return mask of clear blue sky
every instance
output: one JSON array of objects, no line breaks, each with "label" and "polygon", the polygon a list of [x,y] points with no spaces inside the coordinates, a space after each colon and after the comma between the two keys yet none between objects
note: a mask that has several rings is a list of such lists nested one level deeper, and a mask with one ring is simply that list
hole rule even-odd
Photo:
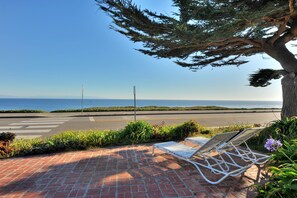
[{"label": "clear blue sky", "polygon": [[[166,59],[157,59],[142,54],[134,49],[140,47],[140,44],[134,44],[123,36],[108,28],[112,20],[99,9],[93,0],[11,0],[0,2],[0,66],[1,70],[0,85],[0,97],[75,98],[80,97],[82,83],[85,88],[85,97],[90,98],[132,98],[132,85],[137,86],[137,94],[139,99],[180,99],[243,100],[282,100],[280,80],[273,81],[272,85],[265,88],[248,87],[248,75],[261,68],[271,67],[280,68],[279,64],[267,56],[256,56],[248,58],[251,60],[248,64],[237,67],[206,68],[195,72],[181,67]],[[135,0],[136,3],[141,4],[141,8],[150,8],[170,14],[172,9],[170,0]]]}]

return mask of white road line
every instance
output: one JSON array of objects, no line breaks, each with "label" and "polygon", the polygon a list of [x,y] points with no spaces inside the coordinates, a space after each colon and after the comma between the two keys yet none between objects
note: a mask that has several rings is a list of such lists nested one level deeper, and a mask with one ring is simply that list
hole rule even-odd
[{"label": "white road line", "polygon": [[13,130],[9,131],[17,134],[20,133],[22,134],[23,133],[47,133],[51,131],[51,129],[47,129],[45,130]]},{"label": "white road line", "polygon": [[17,134],[16,139],[31,139],[40,137],[43,135],[18,135]]},{"label": "white road line", "polygon": [[59,126],[60,125],[41,125],[39,126],[29,126],[25,128],[55,128]]},{"label": "white road line", "polygon": [[22,126],[1,126],[0,129],[18,129],[24,127]]},{"label": "white road line", "polygon": [[32,123],[45,122],[65,122],[69,120],[41,120],[39,121],[33,120],[29,121],[22,121],[22,123]]},{"label": "white road line", "polygon": [[89,117],[90,122],[95,122],[95,119],[93,117]]},{"label": "white road line", "polygon": [[132,120],[133,118],[134,117],[126,116],[122,116],[122,119],[126,121],[127,120]]},{"label": "white road line", "polygon": [[32,122],[34,123],[30,122],[32,123],[13,123],[8,125],[45,125],[56,124],[54,125],[58,124],[62,124],[65,122],[40,122],[36,123]]},{"label": "white road line", "polygon": [[33,118],[29,120],[67,120],[68,121],[72,119],[71,117],[71,119],[67,118]]}]

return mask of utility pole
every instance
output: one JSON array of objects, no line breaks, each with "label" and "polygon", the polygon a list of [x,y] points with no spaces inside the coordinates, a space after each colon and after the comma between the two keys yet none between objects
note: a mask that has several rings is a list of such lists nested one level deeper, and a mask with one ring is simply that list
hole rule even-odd
[{"label": "utility pole", "polygon": [[134,85],[133,87],[134,101],[134,121],[136,121],[136,88]]},{"label": "utility pole", "polygon": [[84,85],[82,83],[82,92],[81,105],[81,113],[83,113],[83,101],[84,97],[83,99],[84,95]]}]

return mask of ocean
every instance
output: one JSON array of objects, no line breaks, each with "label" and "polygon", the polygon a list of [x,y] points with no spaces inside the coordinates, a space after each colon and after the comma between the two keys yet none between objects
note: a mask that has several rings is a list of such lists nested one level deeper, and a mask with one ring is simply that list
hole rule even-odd
[{"label": "ocean", "polygon": [[[179,107],[202,106],[217,106],[233,108],[281,108],[282,104],[282,101],[243,101],[221,100],[157,100],[139,99],[136,103],[138,107],[147,106],[160,106]],[[6,98],[2,98],[0,101],[0,110],[19,110],[23,109],[38,110],[43,110],[48,111],[70,109],[80,109],[82,106],[82,99],[24,99],[16,98],[12,99]],[[104,107],[127,106],[133,106],[134,102],[130,99],[83,99],[83,108],[94,107]]]}]

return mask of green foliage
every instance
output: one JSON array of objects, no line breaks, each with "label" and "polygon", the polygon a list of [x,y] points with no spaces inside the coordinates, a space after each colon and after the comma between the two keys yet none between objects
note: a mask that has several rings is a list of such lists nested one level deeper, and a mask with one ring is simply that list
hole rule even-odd
[{"label": "green foliage", "polygon": [[134,143],[142,143],[150,141],[153,133],[152,126],[147,123],[142,121],[129,123],[124,130],[116,131],[99,131],[95,130],[81,131],[67,131],[50,137],[43,140],[41,139],[31,139],[27,140],[23,139],[19,139],[13,142],[14,154],[16,156],[58,152],[74,150],[83,150],[88,148],[110,146],[120,145]]},{"label": "green foliage", "polygon": [[297,165],[295,162],[294,164],[286,163],[279,167],[270,167],[270,168],[272,175],[267,183],[258,189],[259,191],[258,197],[273,198],[285,197],[288,198],[296,198],[297,196]]},{"label": "green foliage", "polygon": [[248,141],[249,145],[253,145],[254,147],[264,151],[264,145],[267,139],[271,137],[274,139],[280,140],[282,142],[297,138],[297,118],[293,117],[291,118],[286,118],[283,120],[279,120],[274,122],[270,127],[266,127],[259,135],[252,138]]},{"label": "green foliage", "polygon": [[252,139],[251,141],[264,145],[265,141],[271,136],[272,138],[282,140],[283,146],[273,153],[271,159],[268,164],[271,175],[268,180],[264,185],[258,187],[259,197],[284,197],[293,198],[297,197],[297,118],[285,118],[287,119],[274,122],[271,126],[266,128],[258,137]]},{"label": "green foliage", "polygon": [[0,143],[1,141],[6,142],[12,142],[15,138],[15,134],[10,132],[3,132],[1,133],[0,134]]},{"label": "green foliage", "polygon": [[221,133],[235,131],[239,131],[243,130],[247,128],[251,128],[253,127],[252,125],[244,124],[236,124],[238,125],[233,125],[221,127],[213,129],[213,133]]},{"label": "green foliage", "polygon": [[24,109],[20,110],[0,110],[0,113],[45,113],[48,111],[40,110],[33,110],[27,109]]},{"label": "green foliage", "polygon": [[[156,106],[145,106],[143,107],[138,107],[137,106],[136,111],[186,111],[205,110],[264,110],[268,108],[250,108],[252,109],[244,108],[231,108],[216,106],[202,106],[182,107],[176,107]],[[125,106],[121,107],[100,107],[84,108],[83,111],[86,112],[108,112],[127,111],[134,111],[134,107],[132,106]],[[58,110],[52,111],[52,113],[71,112],[81,112],[81,109],[68,109],[66,110]]]},{"label": "green foliage", "polygon": [[142,121],[138,121],[134,122],[130,122],[124,129],[121,133],[121,136],[125,142],[130,143],[135,143],[148,142],[151,138],[153,134],[153,128],[149,123]]},{"label": "green foliage", "polygon": [[286,118],[283,120],[276,121],[269,129],[272,133],[271,137],[272,136],[281,140],[290,140],[296,138],[297,138],[297,118],[295,117],[291,117],[293,118]]},{"label": "green foliage", "polygon": [[202,130],[201,129],[200,134],[205,135],[212,135],[213,133],[211,130],[207,129],[206,130]]},{"label": "green foliage", "polygon": [[11,145],[10,144],[15,138],[15,134],[10,132],[4,132],[0,133],[0,158],[5,158],[9,157],[13,155],[13,149]]},{"label": "green foliage", "polygon": [[19,156],[39,154],[75,150],[81,150],[95,147],[99,147],[120,145],[160,141],[181,140],[189,136],[197,135],[209,137],[216,133],[250,127],[247,125],[236,125],[228,127],[224,127],[217,129],[207,129],[199,125],[194,121],[189,121],[176,126],[170,126],[162,124],[160,125],[151,125],[144,121],[130,122],[123,130],[115,131],[100,131],[96,130],[80,131],[67,131],[50,137],[45,139],[36,138],[34,139],[16,139],[9,148],[7,144],[2,145],[2,152],[0,155],[1,158],[15,156]]},{"label": "green foliage", "polygon": [[[224,1],[220,0],[204,1],[190,0],[184,1],[178,0],[174,0],[172,5],[174,6],[176,11],[170,15],[153,11],[147,9],[143,9],[131,0],[121,1],[123,0],[95,0],[100,8],[111,17],[113,24],[111,28],[130,39],[133,42],[137,42],[142,43],[143,47],[139,51],[152,57],[174,59],[174,62],[183,67],[196,71],[205,67],[239,66],[248,62],[246,58],[261,53],[266,53],[280,63],[283,69],[279,70],[265,69],[251,76],[251,85],[256,86],[266,86],[270,84],[269,80],[280,78],[280,75],[286,75],[291,72],[296,73],[295,69],[290,65],[295,65],[296,59],[293,53],[287,48],[286,43],[297,39],[297,34],[295,30],[297,26],[297,17],[294,13],[294,1],[282,0],[252,0],[244,1],[236,0]],[[295,100],[293,96],[287,95],[284,99],[285,105],[288,100]],[[290,117],[287,111],[283,111],[282,117]],[[290,83],[282,85],[288,87]]]},{"label": "green foliage", "polygon": [[271,84],[269,81],[274,79],[278,79],[281,78],[281,75],[274,70],[270,69],[260,69],[259,71],[254,74],[251,74],[249,79],[250,83],[250,86],[259,87],[265,87]]},{"label": "green foliage", "polygon": [[8,142],[3,142],[3,141],[1,142],[0,140],[0,159],[3,158],[11,157],[13,154],[13,149]]},{"label": "green foliage", "polygon": [[275,153],[273,154],[272,159],[269,165],[269,170],[271,171],[271,175],[268,180],[264,185],[258,187],[258,193],[259,191],[258,197],[268,197],[272,198],[283,197],[293,198],[297,197],[297,143],[297,139],[287,142],[286,142],[284,146]]},{"label": "green foliage", "polygon": [[97,147],[112,146],[121,145],[121,131],[110,131],[106,130],[108,131],[99,131],[101,132],[95,131],[89,131],[87,136],[86,137],[87,144],[91,147]]},{"label": "green foliage", "polygon": [[[99,147],[140,143],[171,140],[182,140],[189,135],[200,134],[202,131],[208,135],[213,131],[205,129],[193,121],[189,121],[177,126],[167,126],[161,125],[159,126],[155,125],[153,126],[146,122],[142,121],[130,122],[123,130],[115,131],[99,131],[95,130],[81,131],[67,131],[50,137],[45,139],[41,139],[37,138],[33,139],[18,139],[13,142],[12,147],[12,156],[18,156],[38,154],[76,150],[81,150],[94,147]],[[11,157],[9,156],[1,155],[4,157]]]},{"label": "green foliage", "polygon": [[178,140],[182,140],[188,136],[199,135],[203,134],[204,135],[208,135],[212,134],[212,130],[208,130],[196,123],[195,121],[191,120],[189,121],[184,123],[180,125],[174,126],[166,126],[160,125],[162,126],[154,125],[153,128],[154,132],[153,136],[155,140],[161,141]]},{"label": "green foliage", "polygon": [[37,149],[39,145],[43,144],[43,140],[39,138],[35,138],[31,139],[17,139],[13,142],[12,146],[13,146],[15,156],[20,156],[30,154],[34,154],[34,151],[36,147]]},{"label": "green foliage", "polygon": [[[37,138],[33,139],[18,139],[13,142],[12,146],[13,152],[13,156],[18,156],[39,154],[46,153],[58,152],[74,150],[83,150],[88,148],[110,146],[127,144],[132,143],[140,143],[147,142],[151,140],[152,132],[152,126],[145,122],[139,121],[140,122],[130,123],[126,126],[124,130],[116,131],[99,131],[95,130],[83,131],[67,131],[60,134],[55,135],[45,139],[41,139]],[[1,157],[10,157],[4,155],[0,154]]]},{"label": "green foliage", "polygon": [[67,131],[53,136],[44,140],[36,138],[34,139],[19,139],[13,142],[13,146],[15,155],[27,155],[47,153],[67,151],[74,150],[83,150],[89,148],[96,147],[100,147],[113,145],[117,145],[120,141],[120,132],[116,131],[98,131],[91,130],[87,131]]},{"label": "green foliage", "polygon": [[174,140],[181,140],[189,136],[191,136],[195,134],[200,134],[200,133],[203,129],[203,127],[202,127],[194,121],[192,120],[189,121],[175,127],[172,131],[172,135],[171,139]]},{"label": "green foliage", "polygon": [[[18,139],[13,142],[10,148],[4,148],[1,150],[5,150],[5,153],[0,154],[0,157],[4,157],[19,156],[49,153],[76,150],[82,150],[92,148],[110,146],[131,144],[161,141],[182,140],[186,137],[196,135],[209,137],[216,133],[250,127],[247,125],[235,125],[228,127],[224,127],[217,129],[207,129],[201,126],[194,121],[189,121],[176,126],[172,126],[164,125],[164,121],[161,125],[150,125],[149,123],[142,121],[130,122],[124,129],[116,131],[100,131],[96,130],[78,131],[67,131],[50,137],[45,139],[36,138],[34,139]],[[9,153],[9,156],[4,154]]]},{"label": "green foliage", "polygon": [[[182,66],[195,70],[208,66],[215,67],[229,65],[235,65],[237,66],[249,62],[242,57],[247,57],[267,50],[264,45],[273,47],[275,42],[281,37],[285,37],[289,40],[294,40],[295,37],[286,37],[286,35],[279,33],[290,32],[290,28],[294,25],[293,18],[290,18],[288,4],[288,0],[242,1],[237,0],[227,1],[196,1],[194,0],[182,1],[173,0],[173,5],[177,11],[171,15],[159,13],[146,9],[142,9],[131,1],[111,0],[106,1],[96,0],[101,9],[109,15],[113,21],[112,29],[124,35],[134,42],[139,42],[143,44],[143,49],[138,49],[144,54],[159,58],[176,58],[176,63]],[[290,23],[283,18],[293,20]],[[259,41],[264,41],[264,38],[267,43]],[[275,35],[273,39],[269,38]],[[280,27],[279,31],[276,27]]]},{"label": "green foliage", "polygon": [[157,140],[158,141],[166,141],[173,140],[174,132],[174,128],[176,127],[172,126],[163,126],[153,125],[153,139]]},{"label": "green foliage", "polygon": [[54,145],[54,147],[58,150],[67,150],[65,149],[74,150],[82,150],[87,148],[86,135],[86,133],[77,132],[69,131],[68,131],[57,135],[51,136],[53,137],[48,140],[50,144],[50,145]]},{"label": "green foliage", "polygon": [[269,165],[274,166],[279,166],[285,163],[292,163],[292,161],[295,163],[297,163],[297,139],[292,139],[294,140],[287,141],[286,140],[281,148],[280,148],[273,154],[269,163]]}]

